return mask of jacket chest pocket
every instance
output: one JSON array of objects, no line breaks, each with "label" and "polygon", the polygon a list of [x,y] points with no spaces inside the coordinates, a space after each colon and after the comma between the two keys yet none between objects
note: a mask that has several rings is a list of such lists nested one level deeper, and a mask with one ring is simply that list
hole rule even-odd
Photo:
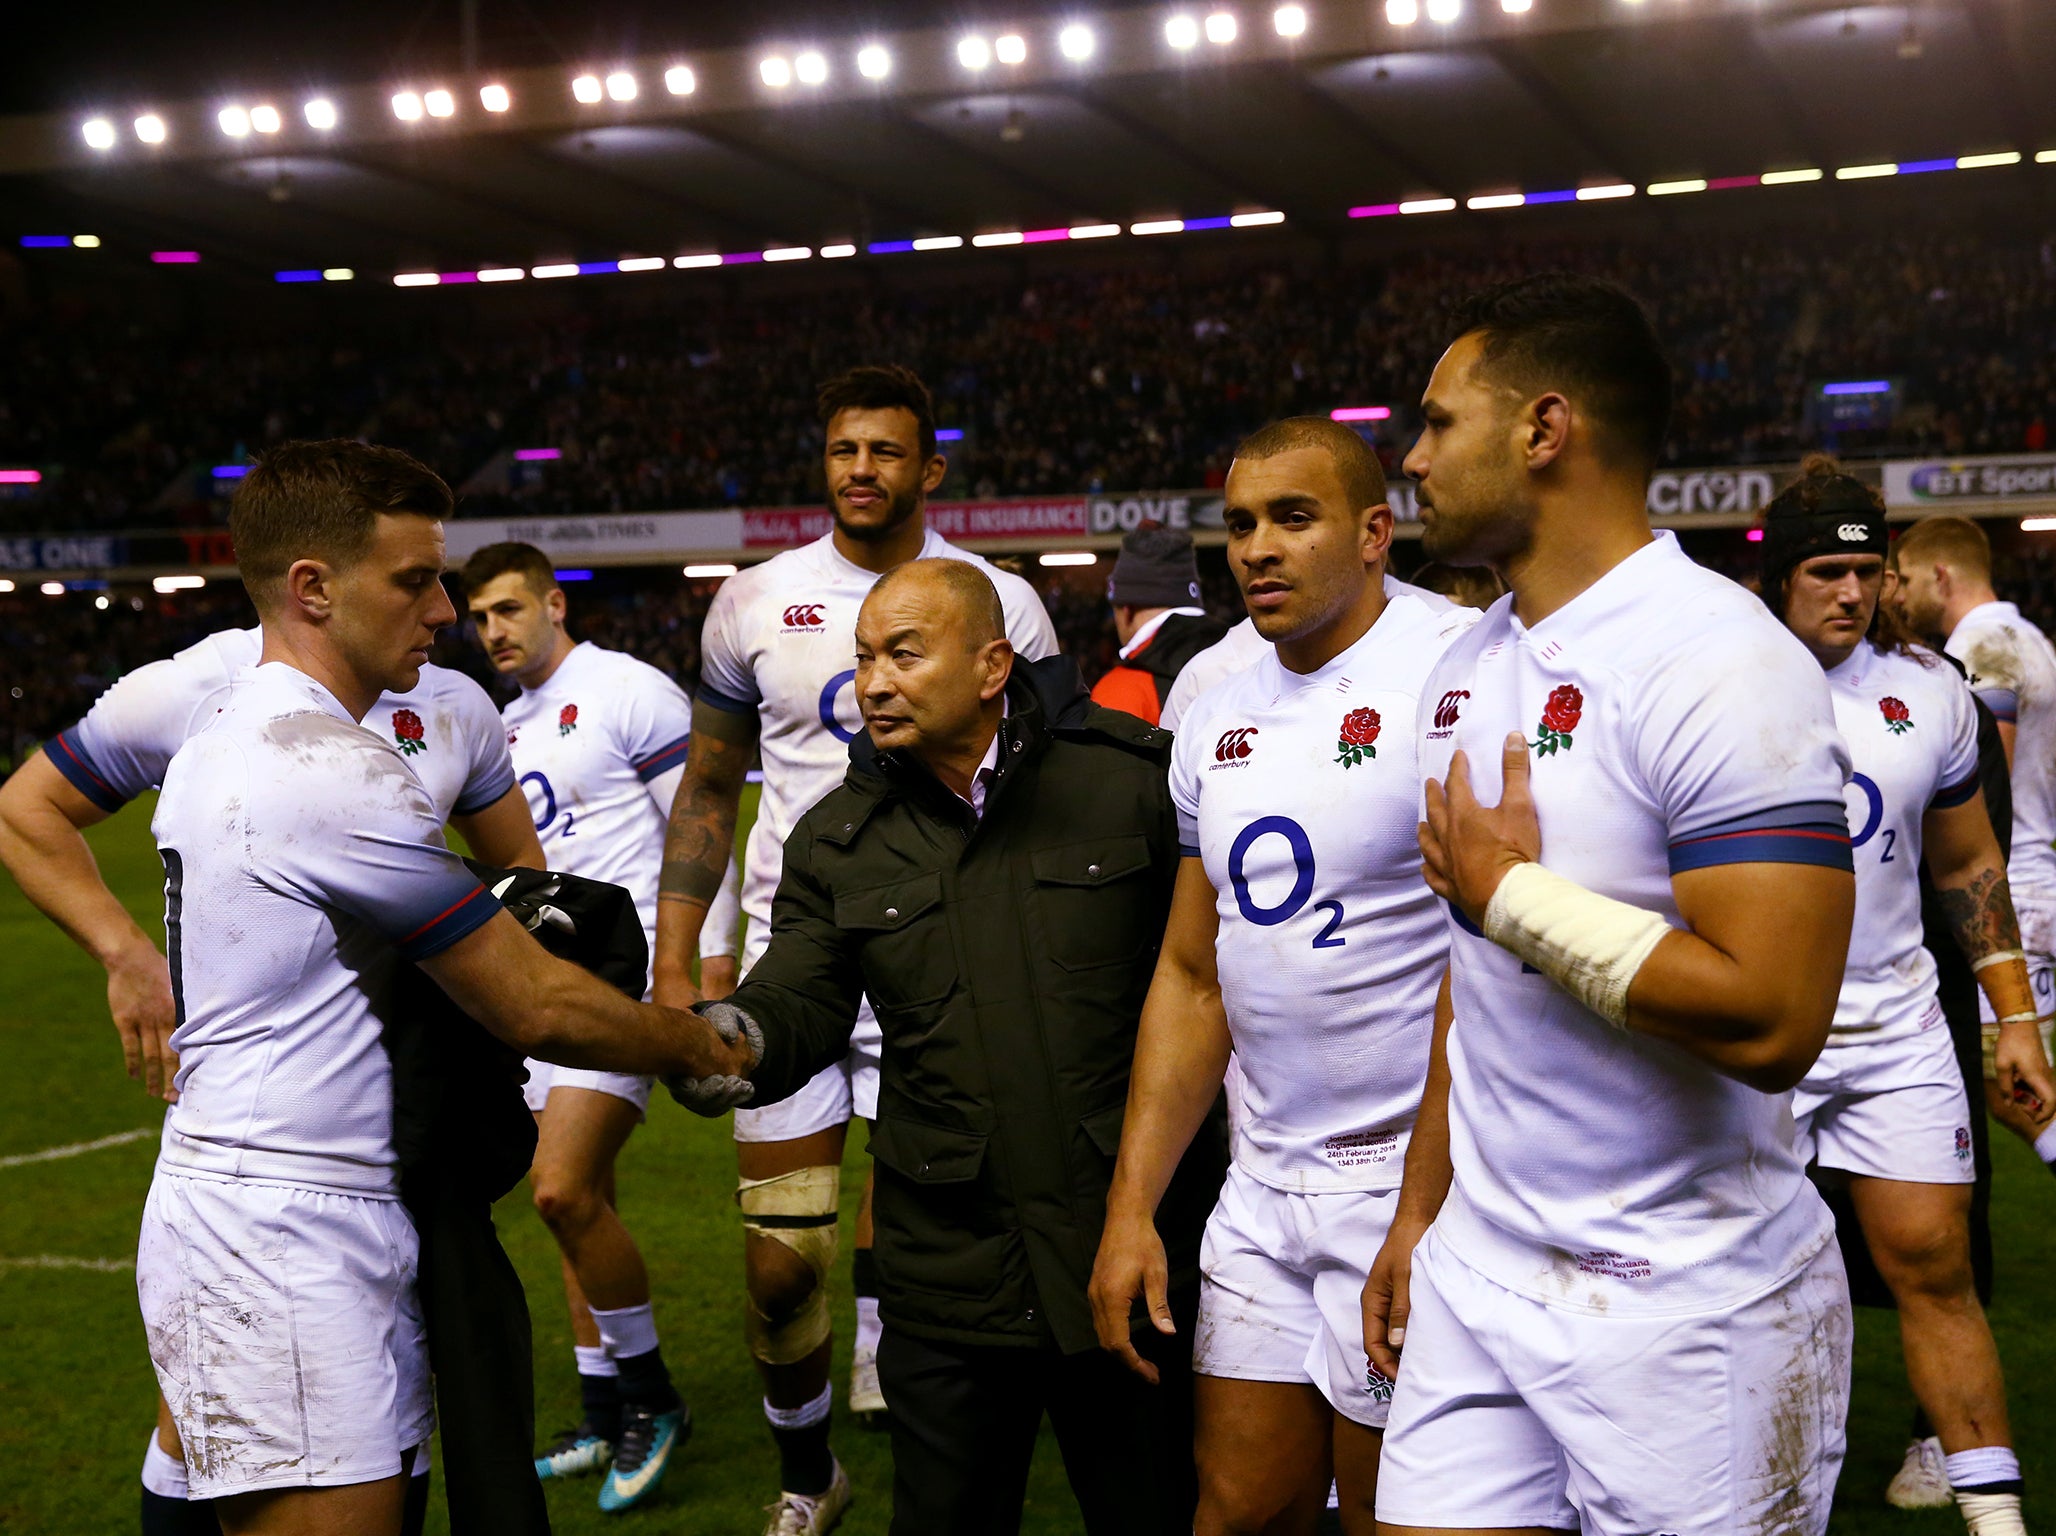
[{"label": "jacket chest pocket", "polygon": [[1140,950],[1161,940],[1162,908],[1142,886],[1152,864],[1147,838],[1128,834],[1033,851],[1030,857],[1037,901],[1052,960],[1065,971],[1078,971],[1132,962]]},{"label": "jacket chest pocket", "polygon": [[956,985],[957,967],[939,874],[930,873],[835,896],[834,918],[836,925],[859,941],[867,994],[889,1006],[911,1009],[947,998]]}]

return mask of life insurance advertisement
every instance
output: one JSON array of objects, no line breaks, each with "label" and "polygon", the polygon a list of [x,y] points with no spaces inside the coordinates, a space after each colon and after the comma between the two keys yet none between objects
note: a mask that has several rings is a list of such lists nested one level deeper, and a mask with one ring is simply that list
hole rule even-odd
[{"label": "life insurance advertisement", "polygon": [[1890,461],[1884,467],[1884,492],[1888,505],[1938,509],[1970,503],[2043,501],[2056,499],[2056,454],[2025,454],[2017,455]]}]

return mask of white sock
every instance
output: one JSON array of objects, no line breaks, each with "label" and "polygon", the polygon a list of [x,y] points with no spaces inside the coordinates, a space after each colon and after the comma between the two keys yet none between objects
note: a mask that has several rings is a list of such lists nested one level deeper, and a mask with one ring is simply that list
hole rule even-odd
[{"label": "white sock", "polygon": [[648,1354],[660,1347],[651,1302],[638,1305],[610,1310],[590,1309],[608,1354],[616,1360]]},{"label": "white sock", "polygon": [[1987,1446],[1947,1455],[1944,1463],[1951,1487],[1971,1536],[2026,1536],[2019,1491],[2021,1472],[2016,1453],[2008,1446]]},{"label": "white sock", "polygon": [[2020,1494],[2015,1493],[1972,1493],[1956,1491],[1954,1497],[1965,1520],[1969,1536],[2028,1536],[2022,1515]]},{"label": "white sock", "polygon": [[183,1461],[174,1458],[163,1449],[154,1428],[150,1434],[141,1471],[142,1486],[153,1494],[167,1499],[184,1500],[189,1497],[189,1483],[187,1467]]},{"label": "white sock", "polygon": [[614,1358],[605,1345],[587,1346],[573,1344],[577,1375],[591,1377],[614,1377],[619,1375]]},{"label": "white sock", "polygon": [[775,1429],[795,1429],[806,1428],[821,1422],[829,1417],[833,1406],[833,1384],[824,1387],[817,1398],[799,1408],[783,1409],[775,1406],[766,1398],[763,1404],[767,1419]]},{"label": "white sock", "polygon": [[2052,1122],[2037,1138],[2034,1144],[2035,1153],[2046,1163],[2056,1166],[2056,1122]]},{"label": "white sock", "polygon": [[2022,1474],[2015,1450],[2006,1446],[1985,1446],[1946,1455],[1945,1468],[1952,1489],[1975,1489],[2020,1482]]},{"label": "white sock", "polygon": [[854,1345],[854,1351],[857,1356],[871,1355],[875,1357],[882,1331],[878,1298],[869,1296],[855,1297],[857,1321]]}]

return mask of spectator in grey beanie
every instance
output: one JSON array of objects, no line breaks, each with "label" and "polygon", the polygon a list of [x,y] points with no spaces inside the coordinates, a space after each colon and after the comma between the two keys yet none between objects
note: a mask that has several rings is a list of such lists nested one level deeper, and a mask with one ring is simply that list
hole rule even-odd
[{"label": "spectator in grey beanie", "polygon": [[1178,674],[1192,657],[1221,639],[1226,627],[1208,618],[1201,604],[1197,564],[1189,533],[1151,523],[1126,534],[1108,586],[1120,645],[1120,662],[1099,680],[1092,692],[1095,703],[1129,712],[1153,724],[1159,720],[1162,704]]}]

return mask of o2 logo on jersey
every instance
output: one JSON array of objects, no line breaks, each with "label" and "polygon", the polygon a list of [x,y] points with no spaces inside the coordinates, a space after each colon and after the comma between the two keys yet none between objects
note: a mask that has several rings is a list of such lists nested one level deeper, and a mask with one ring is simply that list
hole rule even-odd
[{"label": "o2 logo on jersey", "polygon": [[821,630],[825,625],[825,605],[821,603],[802,603],[787,606],[783,614],[783,624],[786,632],[809,632]]},{"label": "o2 logo on jersey", "polygon": [[1451,735],[1459,719],[1461,703],[1471,697],[1469,690],[1451,690],[1443,695],[1434,712],[1432,739],[1442,739]]},{"label": "o2 logo on jersey", "polygon": [[1235,766],[1248,759],[1253,751],[1253,740],[1259,733],[1259,729],[1252,727],[1238,727],[1227,730],[1219,737],[1214,752],[1215,763],[1220,765]]},{"label": "o2 logo on jersey", "polygon": [[[519,785],[530,800],[535,829],[539,836],[547,831],[558,818],[559,804],[550,780],[541,771],[532,771],[520,776]],[[563,810],[563,827],[560,835],[566,837],[575,835],[575,812],[567,806]],[[531,785],[539,793],[541,804],[537,815],[537,795],[531,792]]]},{"label": "o2 logo on jersey", "polygon": [[854,668],[839,673],[830,679],[824,687],[818,701],[818,717],[823,727],[835,738],[846,745],[854,741],[856,732],[843,726],[839,718],[838,703],[843,690],[847,687],[852,688],[852,702],[854,707]]},{"label": "o2 logo on jersey", "polygon": [[[1314,889],[1316,874],[1315,856],[1306,830],[1290,817],[1275,815],[1255,819],[1236,837],[1229,851],[1228,871],[1238,910],[1243,918],[1258,927],[1273,927],[1286,923],[1306,908]],[[1292,853],[1294,885],[1282,901],[1270,906],[1261,905],[1252,893],[1245,864],[1252,848],[1261,838],[1273,835],[1284,837]],[[1313,903],[1312,911],[1329,914],[1327,923],[1310,943],[1313,948],[1343,947],[1347,940],[1337,935],[1345,914],[1341,903],[1333,899]]]},{"label": "o2 logo on jersey", "polygon": [[[1876,782],[1861,772],[1853,773],[1848,788],[1859,793],[1865,798],[1864,818],[1860,829],[1853,833],[1851,840],[1852,852],[1863,848],[1879,833],[1884,815],[1884,803],[1882,793]],[[1880,863],[1895,862],[1896,828],[1884,828]]]}]

